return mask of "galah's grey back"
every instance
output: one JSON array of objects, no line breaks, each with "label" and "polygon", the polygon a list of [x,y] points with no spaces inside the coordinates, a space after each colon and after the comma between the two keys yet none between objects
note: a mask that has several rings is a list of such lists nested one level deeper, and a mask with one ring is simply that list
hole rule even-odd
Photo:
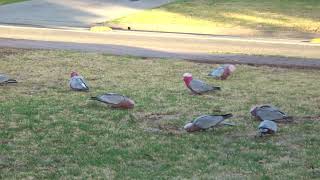
[{"label": "galah's grey back", "polygon": [[107,93],[95,97],[91,97],[92,100],[96,100],[107,104],[110,105],[112,106],[110,107],[121,108],[126,109],[133,108],[135,103],[134,102],[134,101],[129,98],[130,97],[125,96],[115,93]]},{"label": "galah's grey back", "polygon": [[216,78],[220,78],[223,74],[225,70],[225,67],[224,66],[220,66],[216,68],[211,71],[211,72],[207,75],[212,76]]},{"label": "galah's grey back", "polygon": [[199,93],[199,94],[215,90],[220,90],[220,88],[218,87],[211,86],[200,80],[194,79],[190,82],[190,85],[189,85],[193,92],[194,91],[195,93]]},{"label": "galah's grey back", "polygon": [[195,125],[201,128],[202,129],[206,129],[217,126],[217,125],[221,123],[226,119],[232,117],[232,114],[229,114],[225,115],[204,115],[197,118],[192,122]]},{"label": "galah's grey back", "polygon": [[277,132],[277,124],[273,121],[269,120],[266,120],[262,121],[258,127],[259,132],[261,135],[264,134],[272,134],[276,132]]},{"label": "galah's grey back", "polygon": [[104,95],[97,96],[97,100],[98,100],[105,103],[110,104],[118,104],[125,100],[126,98],[125,96],[114,93],[108,93],[106,94],[102,94]]},{"label": "galah's grey back", "polygon": [[273,106],[272,106],[267,105],[259,107],[256,111],[256,115],[259,119],[263,121],[264,120],[272,120],[272,121],[276,120],[280,120],[285,118],[288,116],[283,112],[281,111],[277,108]]},{"label": "galah's grey back", "polygon": [[86,82],[82,76],[73,76],[75,77],[71,77],[70,81],[69,85],[70,84],[71,89],[79,91],[88,91],[89,89],[89,88]]}]

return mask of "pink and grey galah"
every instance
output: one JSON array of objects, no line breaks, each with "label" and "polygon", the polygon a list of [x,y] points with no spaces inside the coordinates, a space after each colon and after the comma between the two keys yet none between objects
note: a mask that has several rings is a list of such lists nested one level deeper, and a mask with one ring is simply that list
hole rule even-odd
[{"label": "pink and grey galah", "polygon": [[76,72],[72,72],[71,74],[71,78],[69,84],[69,85],[72,90],[79,91],[89,91],[89,88],[86,82],[82,76],[81,76]]},{"label": "pink and grey galah", "polygon": [[212,70],[213,71],[208,74],[208,75],[214,77],[218,79],[225,80],[236,70],[236,67],[234,65],[230,64],[223,64],[225,65],[220,65],[220,66]]},{"label": "pink and grey galah", "polygon": [[108,105],[109,105],[114,108],[129,109],[133,108],[135,104],[134,101],[129,98],[130,97],[125,96],[115,93],[108,93],[100,95],[99,95],[95,97],[91,97],[92,100],[96,100],[104,103]]},{"label": "pink and grey galah", "polygon": [[192,132],[204,130],[211,128],[213,128],[221,124],[224,125],[228,125],[233,126],[234,124],[232,123],[224,122],[224,120],[232,117],[234,115],[230,114],[226,114],[224,115],[203,115],[198,117],[189,123],[187,123],[184,127],[184,129],[188,132]]},{"label": "pink and grey galah", "polygon": [[262,121],[267,120],[269,120],[277,122],[288,122],[292,121],[292,117],[283,112],[276,107],[275,106],[266,104],[267,105],[259,105],[252,107],[250,111],[251,115]]},{"label": "pink and grey galah", "polygon": [[183,79],[185,84],[187,88],[191,90],[191,92],[192,92],[196,94],[203,94],[209,92],[215,91],[217,90],[221,90],[221,88],[219,87],[209,85],[202,81],[197,79],[193,79],[192,74],[190,73],[184,73],[183,75]]},{"label": "pink and grey galah", "polygon": [[17,81],[16,80],[11,78],[7,75],[3,74],[0,74],[0,85],[10,84],[13,83],[17,83]]}]

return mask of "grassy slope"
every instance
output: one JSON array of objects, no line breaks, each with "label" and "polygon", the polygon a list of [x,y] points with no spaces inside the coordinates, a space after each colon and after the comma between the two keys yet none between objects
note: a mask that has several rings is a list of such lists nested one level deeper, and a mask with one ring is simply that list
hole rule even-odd
[{"label": "grassy slope", "polygon": [[[319,118],[301,118],[294,124],[281,124],[279,134],[262,139],[254,139],[255,129],[259,122],[252,119],[248,112],[252,104],[272,103],[290,114],[298,117],[319,115],[320,96],[318,79],[320,72],[313,70],[292,70],[277,68],[239,66],[235,74],[228,81],[218,81],[205,76],[214,65],[198,64],[187,62],[111,56],[91,53],[77,53],[58,51],[28,51],[0,49],[0,72],[10,74],[21,82],[17,85],[0,87],[0,178],[67,178],[81,177],[86,178],[111,177],[122,179],[150,179],[195,178],[258,179],[270,179],[274,177],[281,179],[310,179],[320,175],[320,140],[318,133],[320,126]],[[199,115],[207,113],[226,113],[233,112],[235,116],[232,121],[238,123],[237,127],[225,127],[200,133],[190,134],[185,133],[180,129],[186,122]],[[132,97],[137,103],[135,109],[127,111],[110,109],[101,104],[88,100],[89,97],[104,92],[119,92]],[[196,76],[210,83],[223,86],[222,92],[205,96],[191,96],[182,83],[181,76],[184,72],[191,72]],[[87,93],[71,92],[68,87],[68,77],[71,70],[77,70],[90,82],[91,92]],[[151,131],[150,128],[161,128],[160,132]]]},{"label": "grassy slope", "polygon": [[146,11],[122,18],[115,20],[114,23],[131,26],[137,29],[148,29],[168,31],[191,32],[221,34],[242,35],[280,36],[312,36],[313,33],[320,33],[320,1],[316,0],[271,0],[267,1],[259,0],[199,0],[195,1],[189,0],[178,0],[177,2],[158,8]]},{"label": "grassy slope", "polygon": [[0,0],[0,5],[12,3],[23,1],[25,0]]}]

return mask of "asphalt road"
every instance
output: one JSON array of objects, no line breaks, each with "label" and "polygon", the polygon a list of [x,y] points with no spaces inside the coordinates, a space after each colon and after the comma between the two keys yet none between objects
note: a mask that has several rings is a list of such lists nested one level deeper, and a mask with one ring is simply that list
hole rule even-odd
[{"label": "asphalt road", "polygon": [[[292,40],[270,39],[250,39],[237,37],[199,35],[189,35],[183,34],[161,33],[122,31],[114,31],[103,33],[94,33],[83,30],[72,30],[50,29],[21,27],[20,29],[16,27],[0,27],[0,47],[30,48],[43,49],[60,49],[101,52],[118,55],[127,55],[147,57],[158,57],[178,59],[183,59],[201,62],[214,63],[226,63],[249,64],[294,67],[320,68],[320,44],[311,44],[302,39]],[[242,54],[229,54],[225,52],[234,52]],[[263,56],[265,55],[275,55],[273,56]],[[219,52],[218,54],[212,52]]]}]

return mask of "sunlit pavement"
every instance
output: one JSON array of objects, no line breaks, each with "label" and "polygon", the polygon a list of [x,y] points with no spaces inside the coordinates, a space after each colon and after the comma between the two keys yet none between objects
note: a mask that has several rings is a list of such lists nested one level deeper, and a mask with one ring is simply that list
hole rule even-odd
[{"label": "sunlit pavement", "polygon": [[201,62],[216,63],[232,63],[243,64],[272,65],[289,67],[289,66],[313,68],[320,68],[320,44],[313,44],[303,39],[286,40],[282,39],[275,39],[247,38],[223,36],[194,35],[167,33],[140,32],[126,31],[112,31],[104,33],[95,33],[85,29],[72,30],[8,26],[0,26],[0,47],[30,48],[45,49],[56,49],[71,50],[88,51],[108,53],[118,55],[127,55],[147,57],[157,57],[193,60]]}]

